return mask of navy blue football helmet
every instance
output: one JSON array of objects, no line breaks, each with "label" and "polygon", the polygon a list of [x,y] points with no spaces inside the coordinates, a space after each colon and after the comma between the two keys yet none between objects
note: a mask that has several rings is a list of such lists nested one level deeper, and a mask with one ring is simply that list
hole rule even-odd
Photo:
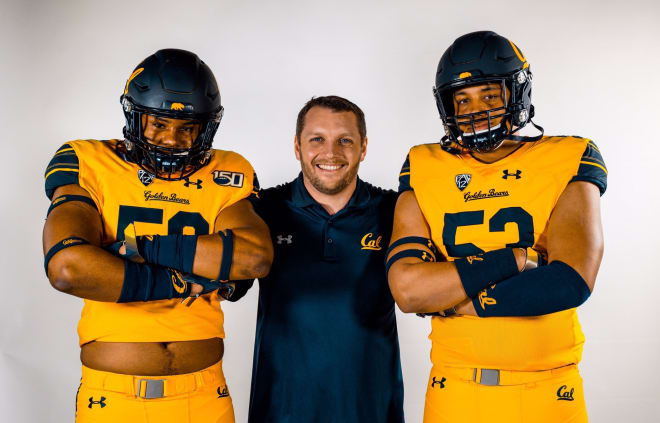
[{"label": "navy blue football helmet", "polygon": [[[520,50],[514,43],[491,31],[481,31],[467,34],[458,38],[443,54],[438,65],[433,92],[446,134],[442,141],[445,146],[458,145],[465,149],[482,153],[492,151],[499,147],[505,139],[521,141],[535,141],[541,138],[543,129],[530,121],[534,114],[534,107],[531,102],[531,87],[532,75],[528,63]],[[505,106],[476,113],[455,115],[453,97],[455,91],[462,87],[487,83],[500,83]],[[529,122],[541,131],[541,135],[532,137],[513,135]],[[488,122],[487,129],[476,131],[476,124],[484,121]],[[472,131],[462,131],[460,126],[472,126]],[[493,120],[501,118],[501,122],[495,125]]]},{"label": "navy blue football helmet", "polygon": [[[214,136],[220,123],[224,111],[217,83],[211,69],[193,53],[184,50],[172,49],[162,49],[143,60],[135,69],[127,81],[123,94],[120,98],[126,120],[124,132],[126,152],[129,158],[158,179],[177,180],[188,177],[208,161]],[[190,148],[183,149],[157,146],[148,142],[143,135],[142,118],[145,114],[167,118],[190,120],[200,124],[199,135]]]}]

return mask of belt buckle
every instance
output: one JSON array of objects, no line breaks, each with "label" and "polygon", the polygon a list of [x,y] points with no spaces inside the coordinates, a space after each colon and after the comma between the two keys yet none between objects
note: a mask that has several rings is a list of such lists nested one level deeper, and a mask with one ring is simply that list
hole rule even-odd
[{"label": "belt buckle", "polygon": [[[164,397],[164,385],[165,379],[139,379],[138,382],[137,393],[137,397],[148,399],[155,399]],[[141,395],[143,382],[146,384],[145,388],[144,395]]]},{"label": "belt buckle", "polygon": [[500,370],[496,369],[481,369],[480,378],[478,382],[476,380],[476,370],[475,368],[474,381],[478,383],[482,385],[489,386],[499,386],[500,382]]}]

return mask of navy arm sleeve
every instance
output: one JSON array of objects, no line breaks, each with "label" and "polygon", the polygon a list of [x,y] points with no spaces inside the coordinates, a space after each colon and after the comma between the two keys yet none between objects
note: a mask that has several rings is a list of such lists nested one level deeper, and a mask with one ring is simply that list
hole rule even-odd
[{"label": "navy arm sleeve", "polygon": [[591,293],[589,287],[581,276],[570,266],[560,261],[554,261],[548,265],[523,272],[494,285],[480,292],[473,300],[473,304],[479,317],[536,316],[558,312],[579,306],[587,300]]},{"label": "navy arm sleeve", "polygon": [[51,200],[56,189],[60,186],[72,184],[79,184],[79,160],[72,146],[68,143],[61,146],[56,152],[45,171],[45,189],[47,197]]},{"label": "navy arm sleeve", "polygon": [[607,169],[599,149],[593,141],[588,140],[586,148],[580,160],[580,164],[578,168],[577,173],[571,180],[570,182],[579,181],[586,181],[594,184],[599,188],[601,196],[605,193],[607,186]]},{"label": "navy arm sleeve", "polygon": [[408,190],[413,190],[410,184],[410,165],[409,156],[408,154],[399,174],[399,183],[398,192],[401,193]]}]

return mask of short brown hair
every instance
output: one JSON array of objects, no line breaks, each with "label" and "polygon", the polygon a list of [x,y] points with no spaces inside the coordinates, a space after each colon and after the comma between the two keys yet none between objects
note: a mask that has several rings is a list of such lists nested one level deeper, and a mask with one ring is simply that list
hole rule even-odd
[{"label": "short brown hair", "polygon": [[366,124],[363,111],[354,103],[344,98],[337,96],[323,96],[321,97],[313,97],[303,106],[298,115],[296,125],[296,137],[300,142],[300,138],[305,122],[305,117],[309,110],[314,107],[321,107],[329,109],[336,112],[351,112],[356,116],[359,134],[362,142],[366,136]]}]

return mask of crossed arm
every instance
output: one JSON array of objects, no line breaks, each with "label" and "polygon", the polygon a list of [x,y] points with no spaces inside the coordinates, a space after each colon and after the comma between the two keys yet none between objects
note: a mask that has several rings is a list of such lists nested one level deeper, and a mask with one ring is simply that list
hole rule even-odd
[{"label": "crossed arm", "polygon": [[[587,182],[574,182],[569,184],[560,197],[549,220],[546,231],[547,238],[546,243],[549,263],[561,262],[571,267],[584,280],[589,292],[593,290],[603,251],[603,239],[600,217],[599,192],[596,186]],[[442,311],[457,306],[457,313],[477,315],[472,300],[466,293],[455,264],[440,257],[437,262],[424,262],[416,258],[405,258],[397,261],[390,267],[389,282],[392,293],[401,310],[405,312],[426,313]],[[430,230],[417,202],[414,192],[406,191],[400,196],[396,206],[392,242],[404,237],[415,236],[430,238]],[[526,284],[530,277],[552,277],[553,273],[548,271],[552,266],[535,269],[524,277],[518,275],[496,282],[504,303],[512,298],[510,292]],[[547,314],[547,296],[537,304],[533,303],[537,297],[526,297],[524,306],[518,297],[514,299],[518,304],[509,305],[508,315]],[[525,252],[514,247],[513,253],[520,272],[524,266]],[[421,247],[405,244],[390,251],[390,257],[402,249]],[[552,306],[558,306],[566,298],[560,298]],[[520,310],[516,310],[517,305],[521,305]]]},{"label": "crossed arm", "polygon": [[[43,246],[44,254],[58,242],[69,237],[81,237],[89,243],[61,250],[53,256],[48,266],[47,273],[52,286],[57,290],[76,296],[93,300],[115,302],[120,296],[124,282],[124,260],[105,250],[101,244],[103,229],[100,213],[92,206],[82,202],[71,201],[53,209],[46,222],[43,234]],[[273,251],[267,226],[255,213],[249,201],[242,200],[220,212],[215,221],[215,231],[227,229],[232,229],[234,236],[233,256],[230,279],[250,279],[266,276],[272,263]],[[223,247],[222,239],[216,234],[198,236],[193,266],[193,274],[210,279],[216,279],[220,270]],[[57,188],[53,198],[66,194],[80,195],[90,197],[89,193],[78,185],[66,185]],[[191,294],[201,292],[201,287],[195,286]]]}]

